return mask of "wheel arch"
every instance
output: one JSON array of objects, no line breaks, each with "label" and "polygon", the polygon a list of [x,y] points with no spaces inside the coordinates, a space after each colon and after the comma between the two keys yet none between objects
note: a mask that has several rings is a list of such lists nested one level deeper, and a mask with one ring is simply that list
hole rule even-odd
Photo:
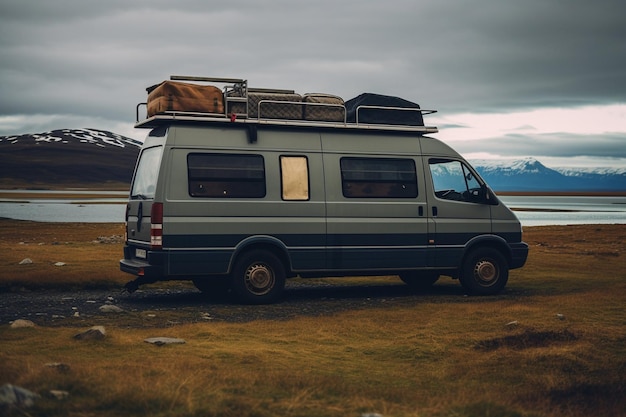
[{"label": "wheel arch", "polygon": [[484,248],[489,247],[498,250],[505,258],[509,266],[511,265],[512,257],[512,253],[510,247],[505,239],[497,235],[481,235],[483,236],[478,236],[470,240],[467,244],[464,251],[459,268],[464,264],[465,260],[472,252],[478,248]]},{"label": "wheel arch", "polygon": [[283,265],[287,276],[292,276],[292,270],[287,248],[285,244],[279,239],[273,236],[267,235],[257,235],[255,236],[251,236],[241,241],[235,248],[231,257],[228,272],[232,273],[233,269],[238,258],[245,253],[254,250],[264,250],[269,252],[278,258]]}]

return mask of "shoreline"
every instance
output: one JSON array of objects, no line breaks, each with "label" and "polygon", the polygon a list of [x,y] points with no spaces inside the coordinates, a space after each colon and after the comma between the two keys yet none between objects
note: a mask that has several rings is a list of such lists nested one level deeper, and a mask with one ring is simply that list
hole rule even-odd
[{"label": "shoreline", "polygon": [[[130,192],[121,188],[110,189],[106,188],[50,188],[46,189],[24,188],[3,188],[0,184],[0,199],[15,200],[22,198],[27,195],[30,200],[49,199],[68,200],[75,199],[79,196],[83,198],[100,198],[104,197],[113,198],[127,198]],[[564,196],[573,197],[577,196],[582,197],[626,197],[626,190],[622,191],[494,191],[497,196]]]},{"label": "shoreline", "polygon": [[493,191],[499,196],[572,196],[607,197],[619,197],[626,196],[626,190],[622,191],[616,191]]},{"label": "shoreline", "polygon": [[[4,217],[0,215],[0,224],[4,224],[15,223],[16,226],[27,224],[31,224],[35,226],[66,227],[71,229],[78,225],[89,225],[97,227],[104,226],[120,226],[124,224],[124,221],[118,222],[58,222],[44,221],[26,220]],[[536,228],[540,227],[549,228],[559,228],[582,227],[590,227],[613,226],[611,225],[620,226],[624,226],[626,223],[573,223],[571,224],[549,224],[541,225],[523,226],[524,230],[528,228]]]}]

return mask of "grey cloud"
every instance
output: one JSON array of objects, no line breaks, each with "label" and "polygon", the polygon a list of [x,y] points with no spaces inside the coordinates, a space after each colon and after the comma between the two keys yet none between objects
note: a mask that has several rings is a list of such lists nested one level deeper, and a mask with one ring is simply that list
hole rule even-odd
[{"label": "grey cloud", "polygon": [[455,148],[462,154],[477,152],[487,152],[504,156],[530,155],[534,156],[565,157],[587,156],[613,158],[626,158],[626,137],[622,134],[577,135],[560,133],[542,134],[527,135],[513,134],[495,138],[480,140],[480,146],[478,150],[475,142],[469,141],[460,141],[454,143]]},{"label": "grey cloud", "polygon": [[114,120],[133,120],[135,103],[145,100],[145,87],[175,74],[248,78],[253,86],[291,88],[303,92],[322,91],[350,98],[365,91],[402,96],[443,113],[497,111],[548,106],[626,102],[626,25],[621,24],[622,4],[615,0],[582,1],[538,0],[507,2],[451,0],[446,2],[397,0],[387,2],[355,0],[340,1],[254,0],[224,2],[195,0],[171,1],[158,0],[89,2],[82,0],[36,2],[0,0],[0,84],[2,88],[0,114],[70,114],[100,116]]},{"label": "grey cloud", "polygon": [[476,106],[499,110],[503,108],[577,104],[584,102],[603,103],[622,100],[625,92],[616,87],[626,82],[626,46],[621,40],[626,36],[626,28],[621,22],[622,4],[615,1],[588,2],[582,1],[565,2],[532,0],[521,2],[492,2],[478,8],[475,2],[466,3],[465,8],[457,4],[453,6],[458,12],[454,21],[439,22],[440,31],[434,37],[442,36],[436,43],[435,59],[426,61],[430,73],[437,74],[440,83],[445,80],[450,83],[449,98],[459,99],[460,106],[445,102],[445,107],[452,106],[457,110],[473,101]]}]

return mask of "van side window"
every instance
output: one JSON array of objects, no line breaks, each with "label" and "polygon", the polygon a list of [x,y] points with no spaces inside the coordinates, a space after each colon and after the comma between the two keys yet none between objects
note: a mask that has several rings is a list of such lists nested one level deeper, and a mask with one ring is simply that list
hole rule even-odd
[{"label": "van side window", "polygon": [[471,197],[477,194],[481,187],[481,185],[476,177],[465,164],[455,160],[441,159],[434,158],[429,160],[429,165],[434,187],[435,194],[438,198],[457,201],[464,201],[468,202],[473,201]]},{"label": "van side window", "polygon": [[343,197],[351,198],[413,198],[418,195],[416,170],[414,161],[410,159],[382,158],[367,158],[345,157],[340,160]]},{"label": "van side window", "polygon": [[304,201],[309,200],[309,180],[308,161],[305,156],[281,156],[280,159],[282,196],[283,200],[299,200]]},{"label": "van side window", "polygon": [[256,198],[265,197],[266,191],[264,161],[262,156],[245,154],[240,155],[234,154],[191,153],[187,156],[189,193],[191,197],[236,198]]}]

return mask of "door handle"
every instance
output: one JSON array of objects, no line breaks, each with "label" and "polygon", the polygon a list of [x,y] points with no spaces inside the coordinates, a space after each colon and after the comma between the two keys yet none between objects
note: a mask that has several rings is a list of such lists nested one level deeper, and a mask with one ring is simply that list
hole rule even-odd
[{"label": "door handle", "polygon": [[438,210],[436,206],[433,206],[432,209],[432,213],[433,217],[436,217],[438,214]]},{"label": "door handle", "polygon": [[419,206],[418,210],[418,214],[421,218],[424,214],[424,211],[423,206]]}]

